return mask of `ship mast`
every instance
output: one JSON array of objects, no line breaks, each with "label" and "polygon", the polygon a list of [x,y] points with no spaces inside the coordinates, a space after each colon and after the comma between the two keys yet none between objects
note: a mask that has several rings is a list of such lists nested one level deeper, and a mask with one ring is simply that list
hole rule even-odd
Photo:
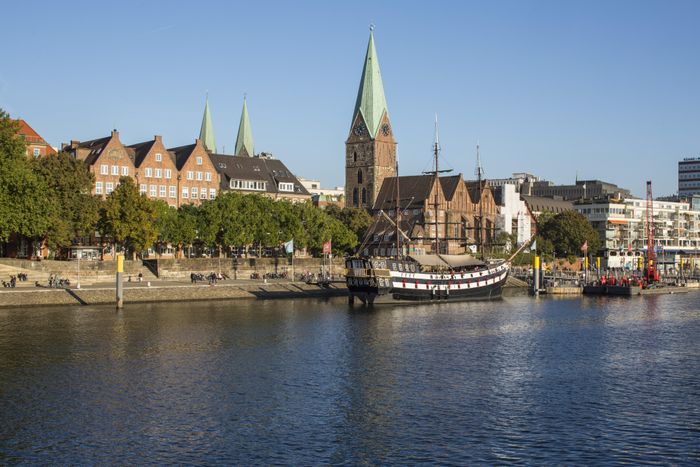
[{"label": "ship mast", "polygon": [[439,241],[439,223],[438,216],[439,200],[438,195],[439,174],[438,157],[440,149],[439,142],[438,119],[436,113],[435,118],[435,141],[433,151],[434,149],[434,177],[435,195],[434,208],[435,230],[435,254],[440,254]]},{"label": "ship mast", "polygon": [[396,251],[396,259],[399,260],[401,259],[400,232],[400,223],[401,209],[400,205],[399,182],[399,166],[398,155],[396,161],[396,212],[395,221],[396,233],[395,231],[396,239],[395,243]]},{"label": "ship mast", "polygon": [[479,143],[477,141],[476,150],[476,157],[477,161],[476,172],[478,187],[479,212],[478,239],[479,251],[482,261],[485,256],[484,251],[484,243],[483,239],[484,235],[483,222],[483,198],[482,200],[483,192],[483,170],[480,159]]}]

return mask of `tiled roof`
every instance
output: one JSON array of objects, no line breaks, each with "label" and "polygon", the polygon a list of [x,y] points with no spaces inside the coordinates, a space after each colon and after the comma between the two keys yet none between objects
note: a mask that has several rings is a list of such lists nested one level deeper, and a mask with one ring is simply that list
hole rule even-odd
[{"label": "tiled roof", "polygon": [[440,177],[440,181],[445,197],[447,201],[452,201],[460,181],[462,178],[462,174],[459,175]]},{"label": "tiled roof", "polygon": [[178,171],[181,170],[196,146],[197,143],[168,149],[174,159],[176,166]]},{"label": "tiled roof", "polygon": [[111,135],[106,137],[87,141],[84,141],[77,144],[76,149],[88,149],[89,151],[88,155],[86,156],[85,161],[88,165],[92,165],[97,159],[106,145],[108,144],[112,137]]},{"label": "tiled roof", "polygon": [[[419,175],[415,176],[399,176],[399,187],[400,203],[403,209],[411,209],[415,207],[420,207],[429,196],[433,186],[434,179],[434,175]],[[396,177],[386,177],[383,182],[373,208],[375,210],[383,209],[384,210],[393,209],[396,205]]]},{"label": "tiled roof", "polygon": [[524,195],[520,196],[533,213],[540,212],[551,212],[558,213],[566,211],[573,210],[573,202],[550,198]]},{"label": "tiled roof", "polygon": [[130,154],[135,166],[139,167],[155,143],[155,140],[154,140],[133,144],[126,147]]},{"label": "tiled roof", "polygon": [[27,143],[33,144],[46,145],[47,149],[47,153],[51,154],[55,154],[56,152],[27,122],[22,119],[19,119],[18,122],[20,126],[18,133],[19,135],[23,136]]},{"label": "tiled roof", "polygon": [[[216,169],[221,175],[221,189],[228,190],[230,186],[230,180],[241,180],[266,181],[266,193],[283,193],[311,196],[299,181],[280,160],[266,157],[260,157],[236,156],[220,154],[209,154]],[[277,187],[280,182],[294,184],[294,192],[279,191]]]}]

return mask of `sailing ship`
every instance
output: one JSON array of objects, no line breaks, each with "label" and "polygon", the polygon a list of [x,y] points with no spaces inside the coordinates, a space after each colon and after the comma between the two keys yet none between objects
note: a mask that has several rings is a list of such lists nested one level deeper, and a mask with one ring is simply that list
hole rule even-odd
[{"label": "sailing ship", "polygon": [[[396,218],[392,219],[380,209],[376,221],[388,222],[395,228],[394,247],[395,256],[382,258],[372,257],[351,257],[346,260],[346,283],[349,293],[349,303],[354,304],[356,299],[367,305],[387,303],[414,302],[437,302],[499,299],[509,272],[509,262],[504,260],[493,262],[483,261],[483,241],[481,237],[482,203],[480,202],[477,243],[480,247],[482,260],[468,255],[440,254],[440,242],[438,224],[438,200],[437,194],[433,203],[435,231],[434,243],[435,247],[433,254],[402,254],[401,236],[408,242],[409,238],[401,229],[398,166],[397,161],[396,170]],[[439,142],[436,117],[435,142],[433,150],[434,162],[434,169],[430,172],[438,183],[440,171],[438,166]],[[477,173],[479,190],[483,189],[482,171],[478,162]]]}]

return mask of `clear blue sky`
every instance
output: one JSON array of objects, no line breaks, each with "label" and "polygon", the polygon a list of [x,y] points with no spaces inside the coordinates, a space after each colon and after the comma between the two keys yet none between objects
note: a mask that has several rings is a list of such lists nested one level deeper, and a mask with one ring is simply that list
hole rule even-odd
[{"label": "clear blue sky", "polygon": [[115,125],[127,145],[161,134],[169,147],[190,143],[197,138],[207,89],[219,149],[233,150],[243,95],[247,93],[256,150],[271,152],[298,175],[321,179],[325,187],[344,183],[344,142],[347,137],[368,38],[368,24],[375,23],[375,37],[390,114],[397,140],[402,174],[416,173],[429,167],[434,114],[438,113],[445,164],[471,177],[475,166],[475,144],[479,140],[486,177],[504,177],[525,170],[559,183],[573,183],[575,176],[608,180],[643,196],[645,179],[653,179],[655,195],[676,192],[678,159],[700,155],[700,1],[614,1],[364,2],[267,2],[203,2],[175,1],[63,2],[25,0],[2,3],[4,45],[0,49],[0,107],[26,120],[55,147],[71,139],[85,140],[105,136]]}]

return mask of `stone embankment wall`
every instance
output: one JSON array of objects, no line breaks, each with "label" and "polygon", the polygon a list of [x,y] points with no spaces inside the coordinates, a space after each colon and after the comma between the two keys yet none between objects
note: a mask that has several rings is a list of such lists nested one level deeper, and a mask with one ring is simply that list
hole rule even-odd
[{"label": "stone embankment wall", "polygon": [[[327,287],[301,283],[271,283],[267,284],[223,285],[172,285],[128,287],[124,289],[124,306],[134,303],[213,300],[254,299],[299,298],[344,296],[348,293],[343,283],[335,283]],[[64,289],[24,288],[26,289],[0,290],[0,307],[17,307],[51,305],[83,305],[116,304],[116,293],[114,287],[102,288]]]},{"label": "stone embankment wall", "polygon": [[[297,274],[306,272],[319,274],[323,261],[319,258],[295,258],[293,264],[290,258],[220,258],[173,259],[144,260],[160,279],[177,279],[188,278],[191,272],[207,273],[220,271],[227,274],[233,278],[242,279],[250,278],[251,274],[256,272],[261,275],[268,273],[281,273],[285,272],[291,276],[292,270]],[[325,267],[327,271],[331,271],[333,275],[340,275],[344,273],[344,258],[335,258],[330,262],[325,259]]]}]

